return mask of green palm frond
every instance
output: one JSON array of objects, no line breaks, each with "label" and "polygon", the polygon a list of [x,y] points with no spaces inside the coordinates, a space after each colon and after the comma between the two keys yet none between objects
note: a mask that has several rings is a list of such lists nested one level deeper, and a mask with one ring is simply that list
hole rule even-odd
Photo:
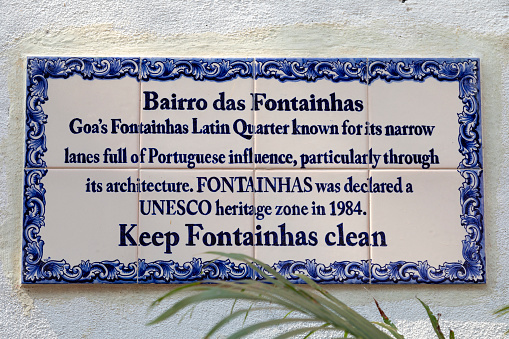
[{"label": "green palm frond", "polygon": [[254,258],[240,254],[229,254],[217,252],[210,253],[244,262],[263,277],[262,281],[247,280],[236,282],[225,281],[207,282],[198,282],[178,287],[156,300],[153,305],[157,305],[163,300],[184,292],[194,292],[178,301],[148,324],[154,324],[169,318],[186,308],[204,301],[230,299],[235,301],[242,300],[257,303],[255,307],[233,311],[213,326],[206,336],[207,339],[234,320],[250,312],[264,312],[283,309],[291,313],[282,318],[262,321],[237,330],[229,338],[240,338],[258,331],[280,325],[291,325],[287,333],[280,335],[280,338],[287,338],[300,334],[309,334],[320,331],[336,331],[340,333],[347,333],[354,338],[391,338],[390,336],[333,296],[307,276],[299,276],[307,285],[294,285],[270,266]]},{"label": "green palm frond", "polygon": [[[276,311],[284,312],[284,316],[275,319],[263,320],[245,327],[243,323],[240,329],[227,337],[231,339],[241,338],[259,331],[282,325],[286,328],[286,332],[276,337],[281,339],[294,337],[299,335],[307,338],[317,332],[334,332],[346,338],[381,339],[387,338],[404,339],[395,325],[384,312],[375,299],[375,304],[384,322],[370,322],[358,313],[336,298],[306,275],[297,275],[306,284],[298,285],[292,283],[270,266],[254,258],[240,254],[229,254],[218,252],[208,252],[216,255],[228,257],[234,260],[243,262],[260,275],[263,280],[197,282],[180,286],[167,293],[155,301],[152,306],[156,306],[163,300],[185,292],[185,296],[149,323],[154,324],[165,320],[184,310],[206,301],[217,300],[233,300],[233,304],[229,314],[212,326],[204,338],[209,338],[232,323],[236,319],[243,317],[245,322],[248,314],[261,312],[266,313]],[[425,309],[438,338],[446,339],[439,325],[439,320],[432,312],[428,305],[417,298]],[[238,300],[251,302],[251,307],[234,310]],[[509,313],[509,305],[497,311],[499,315]],[[454,339],[454,333],[451,329],[448,339]]]}]

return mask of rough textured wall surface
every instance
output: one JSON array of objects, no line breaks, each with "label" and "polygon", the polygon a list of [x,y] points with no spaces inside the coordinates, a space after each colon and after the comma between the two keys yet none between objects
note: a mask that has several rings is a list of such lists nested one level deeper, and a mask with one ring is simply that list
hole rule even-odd
[{"label": "rough textured wall surface", "polygon": [[509,271],[506,266],[509,259],[509,155],[509,64],[507,54],[509,47],[509,2],[505,0],[438,1],[394,0],[361,0],[269,1],[265,0],[143,1],[20,0],[3,2],[0,15],[0,337],[74,338],[143,337],[196,338],[206,333],[208,323],[229,312],[231,303],[211,304],[195,309],[193,315],[149,327],[144,325],[157,311],[148,311],[148,305],[171,286],[20,286],[20,267],[22,208],[22,169],[24,106],[24,61],[27,55],[116,55],[213,56],[297,56],[342,57],[357,56],[480,57],[481,61],[485,170],[485,217],[488,270],[488,283],[484,285],[454,286],[327,286],[329,291],[371,319],[379,319],[371,298],[375,296],[408,338],[430,338],[434,336],[424,311],[415,299],[416,295],[430,304],[435,312],[442,313],[442,328],[454,328],[458,338],[501,338],[509,325],[509,319],[501,319],[491,315],[494,309],[509,302]]}]

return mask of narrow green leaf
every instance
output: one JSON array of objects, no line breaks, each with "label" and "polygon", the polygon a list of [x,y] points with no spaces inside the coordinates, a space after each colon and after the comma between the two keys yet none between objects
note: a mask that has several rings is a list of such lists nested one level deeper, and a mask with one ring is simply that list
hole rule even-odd
[{"label": "narrow green leaf", "polygon": [[405,338],[399,333],[399,332],[389,325],[386,324],[381,322],[371,322],[385,329],[390,332],[393,336],[394,338],[399,339]]},{"label": "narrow green leaf", "polygon": [[339,330],[330,327],[326,327],[326,323],[322,325],[317,327],[305,327],[299,328],[289,331],[274,338],[275,339],[282,339],[293,338],[297,336],[298,335],[308,332],[313,332],[313,333],[321,331],[337,331]]},{"label": "narrow green leaf", "polygon": [[372,299],[376,302],[375,303],[377,308],[385,324],[386,324],[392,328],[394,330],[390,332],[392,333],[395,338],[400,339],[404,339],[404,337],[400,334],[399,333],[397,327],[391,321],[385,313],[381,308],[379,304],[375,298]]},{"label": "narrow green leaf", "polygon": [[294,312],[294,310],[292,310],[288,312],[283,318],[283,319],[287,318],[290,314]]},{"label": "narrow green leaf", "polygon": [[297,274],[297,276],[303,280],[307,284],[320,293],[330,299],[336,303],[341,304],[346,306],[346,305],[334,297],[327,291],[321,286],[319,285],[310,278],[308,276],[301,274]]},{"label": "narrow green leaf", "polygon": [[238,299],[235,299],[232,305],[230,312],[230,314],[232,314],[235,306],[237,302]]},{"label": "narrow green leaf", "polygon": [[171,307],[155,319],[148,324],[154,324],[162,321],[166,319],[175,314],[181,310],[193,304],[202,302],[207,300],[228,299],[235,299],[235,298],[247,300],[253,300],[257,301],[262,298],[255,296],[235,291],[217,288],[211,286],[209,290],[206,290],[198,294],[191,296],[186,297],[182,299],[177,302]]},{"label": "narrow green leaf", "polygon": [[[241,338],[249,334],[262,329],[270,327],[277,326],[285,324],[303,322],[308,322],[315,323],[320,321],[315,319],[305,318],[288,318],[286,319],[277,319],[260,322],[247,327],[240,330],[234,333],[227,338],[232,339],[236,339]],[[309,328],[306,327],[306,331],[309,331]]]},{"label": "narrow green leaf", "polygon": [[177,323],[179,325],[181,324],[187,315],[188,313],[189,315],[189,310],[186,311],[186,312],[182,314]]},{"label": "narrow green leaf", "polygon": [[196,306],[197,305],[193,305],[191,308],[184,313],[183,313],[178,322],[178,325],[179,323],[180,325],[188,314],[190,319],[191,318],[194,310]]},{"label": "narrow green leaf", "polygon": [[150,306],[150,308],[152,308],[159,304],[161,301],[175,294],[182,292],[182,291],[187,289],[191,289],[197,285],[199,285],[202,283],[200,282],[196,282],[194,283],[189,284],[185,285],[182,285],[168,292],[161,297],[155,300]]},{"label": "narrow green leaf", "polygon": [[507,305],[495,311],[494,314],[497,314],[499,316],[505,315],[505,314],[509,313],[509,305]]},{"label": "narrow green leaf", "polygon": [[434,330],[436,334],[439,339],[446,339],[440,328],[438,320],[434,315],[427,304],[426,304],[421,300],[418,298],[417,298],[423,306],[424,307],[431,322]]},{"label": "narrow green leaf", "polygon": [[316,331],[313,330],[309,331],[309,332],[303,339],[309,338],[309,337]]},{"label": "narrow green leaf", "polygon": [[[204,338],[209,338],[216,332],[227,324],[240,316],[245,313],[247,318],[247,314],[251,311],[270,310],[274,309],[265,307],[251,309],[252,304],[248,309],[244,309],[236,311],[225,317],[215,324],[211,330],[206,334]],[[245,322],[245,317],[244,320]]]},{"label": "narrow green leaf", "polygon": [[[291,310],[295,310],[306,313],[306,309],[301,307],[302,303],[306,306],[312,305],[308,299],[302,299],[302,296],[296,295],[293,291],[283,288],[272,286],[261,282],[251,281],[242,286],[242,292],[258,298],[261,301],[275,303],[286,307]],[[239,290],[239,285],[227,286],[233,290]]]},{"label": "narrow green leaf", "polygon": [[[313,297],[304,296],[300,293],[296,293],[294,290],[290,290],[283,287],[272,286],[268,288],[267,284],[260,282],[254,282],[252,281],[243,287],[251,293],[255,293],[256,291],[267,296],[267,298],[270,302],[279,304],[286,307],[290,310],[294,310],[308,314],[316,307],[323,311],[324,309],[320,304],[320,302],[312,298]],[[326,315],[324,312],[322,316]]]},{"label": "narrow green leaf", "polygon": [[248,315],[250,312],[252,308],[253,304],[251,304],[248,309],[243,320],[242,327],[243,327],[247,319]]},{"label": "narrow green leaf", "polygon": [[381,332],[368,321],[354,310],[350,308],[345,304],[334,297],[319,285],[308,277],[303,275],[299,275],[299,277],[316,290],[326,297],[331,303],[321,300],[319,301],[323,304],[327,304],[333,311],[342,316],[353,325],[364,329],[369,331],[369,333],[354,333],[352,334],[361,335],[375,337],[375,336],[388,337],[385,333]]},{"label": "narrow green leaf", "polygon": [[450,329],[449,335],[449,339],[455,339],[455,336],[453,331],[451,330]]},{"label": "narrow green leaf", "polygon": [[373,299],[378,310],[384,322],[385,323],[390,326],[397,330],[396,326],[392,323],[385,313],[381,308],[379,304],[375,298],[373,298]]}]

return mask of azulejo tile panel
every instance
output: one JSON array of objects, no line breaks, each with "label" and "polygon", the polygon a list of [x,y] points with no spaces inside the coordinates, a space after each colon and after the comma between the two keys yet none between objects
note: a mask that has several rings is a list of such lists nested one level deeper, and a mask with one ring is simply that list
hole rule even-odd
[{"label": "azulejo tile panel", "polygon": [[407,58],[284,58],[229,58],[73,57],[27,57],[27,67],[22,268],[22,283],[177,283],[221,279],[260,279],[259,275],[241,263],[206,253],[212,251],[243,253],[269,263],[292,282],[302,282],[296,274],[305,274],[320,283],[486,283],[484,232],[480,84],[479,59]]}]

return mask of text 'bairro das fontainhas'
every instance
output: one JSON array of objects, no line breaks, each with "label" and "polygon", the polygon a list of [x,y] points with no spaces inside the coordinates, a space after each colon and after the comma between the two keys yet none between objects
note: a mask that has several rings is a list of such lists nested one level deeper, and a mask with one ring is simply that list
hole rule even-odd
[{"label": "text 'bairro das fontainhas'", "polygon": [[[267,111],[275,114],[287,112],[338,112],[353,114],[362,113],[366,107],[362,99],[354,98],[344,98],[334,92],[324,96],[310,94],[306,97],[280,98],[272,98],[265,93],[250,93],[250,99],[231,99],[223,92],[218,93],[215,99],[195,98],[183,98],[174,93],[164,96],[155,91],[143,91],[141,106],[145,112],[153,112],[155,116],[148,122],[129,122],[121,118],[113,118],[108,122],[98,119],[97,123],[86,121],[79,117],[73,118],[69,124],[71,134],[148,134],[171,135],[204,135],[209,136],[236,135],[244,140],[251,140],[254,135],[270,135],[315,136],[326,135],[349,136],[432,136],[435,126],[425,125],[379,125],[371,122],[355,123],[346,118],[337,123],[315,124],[303,123],[291,115],[286,123],[252,123],[252,119],[239,118],[227,122],[211,117],[195,118],[192,113],[206,110],[232,112],[253,111]],[[275,156],[267,154],[254,154],[250,147],[241,154],[201,154],[181,154],[177,152],[162,155],[156,147],[142,149],[140,155],[134,155],[134,159],[141,163],[186,163],[190,169],[197,163],[210,163],[214,164],[227,163],[286,163],[305,168],[309,165],[349,163],[368,164],[375,168],[379,162],[402,164],[420,163],[424,169],[440,162],[433,148],[422,154],[396,154],[391,150],[384,154],[374,154],[371,149],[367,154],[356,153],[353,148],[344,154],[335,154],[332,150],[317,154],[301,154],[298,161],[290,154],[280,154]],[[129,157],[124,150],[115,151],[108,148],[101,154],[88,154],[82,162],[79,155],[65,149],[65,163],[101,162],[105,163],[118,162]],[[188,122],[173,122],[163,113],[183,111]],[[202,162],[200,156],[204,158]]]}]

